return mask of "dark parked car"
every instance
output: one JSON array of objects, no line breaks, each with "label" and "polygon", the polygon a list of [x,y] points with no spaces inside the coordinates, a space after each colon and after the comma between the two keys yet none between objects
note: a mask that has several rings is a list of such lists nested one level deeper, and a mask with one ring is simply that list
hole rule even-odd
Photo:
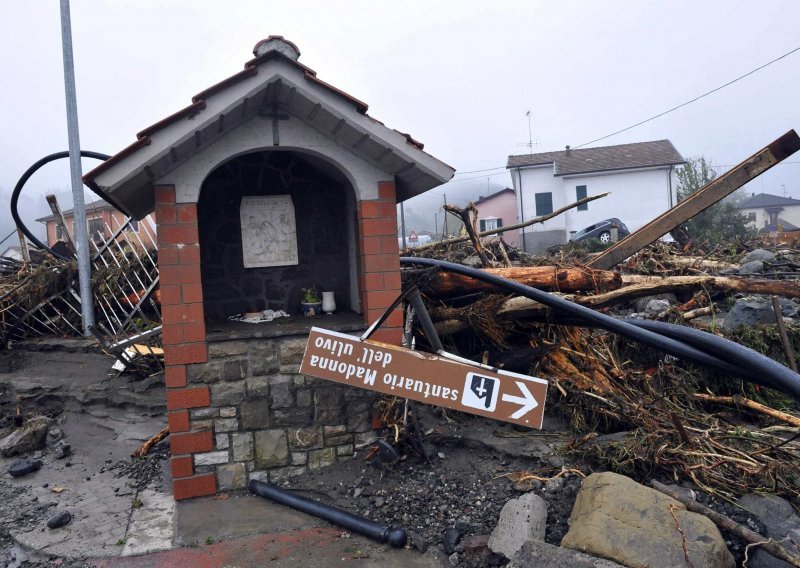
[{"label": "dark parked car", "polygon": [[592,239],[598,239],[602,244],[607,244],[611,242],[611,228],[615,226],[618,230],[618,237],[622,238],[630,234],[629,230],[623,222],[616,218],[610,218],[589,226],[577,232],[570,238],[570,242],[580,242]]}]

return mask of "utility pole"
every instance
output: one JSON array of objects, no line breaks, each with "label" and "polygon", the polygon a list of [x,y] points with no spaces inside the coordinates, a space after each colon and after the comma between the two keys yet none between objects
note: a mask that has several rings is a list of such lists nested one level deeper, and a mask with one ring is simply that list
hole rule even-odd
[{"label": "utility pole", "polygon": [[90,336],[89,328],[94,325],[94,312],[91,285],[91,268],[87,234],[88,232],[83,191],[82,175],[74,67],[69,0],[61,0],[60,4],[64,77],[68,134],[68,145],[70,160],[71,185],[74,203],[73,229],[77,260],[83,329],[84,335]]},{"label": "utility pole", "polygon": [[402,249],[407,248],[406,235],[406,230],[404,214],[404,203],[400,202],[401,221],[402,243]]}]

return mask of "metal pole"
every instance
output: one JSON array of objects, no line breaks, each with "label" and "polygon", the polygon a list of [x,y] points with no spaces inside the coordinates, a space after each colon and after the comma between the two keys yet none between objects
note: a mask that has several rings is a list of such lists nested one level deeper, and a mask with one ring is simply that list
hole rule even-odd
[{"label": "metal pole", "polygon": [[[448,224],[447,211],[443,208],[444,213],[443,224],[443,239],[447,239],[449,235],[448,234]],[[443,204],[446,205],[447,203],[446,198],[446,194],[443,194]]]},{"label": "metal pole", "polygon": [[83,329],[84,335],[91,336],[89,327],[95,324],[91,282],[91,268],[88,244],[85,206],[83,190],[77,108],[69,0],[60,0],[62,39],[62,49],[68,133],[68,144],[70,159],[71,184],[74,203],[73,229],[78,267],[78,272]]},{"label": "metal pole", "polygon": [[400,202],[401,221],[402,243],[402,249],[407,248],[406,235],[406,230],[404,214],[404,203]]}]

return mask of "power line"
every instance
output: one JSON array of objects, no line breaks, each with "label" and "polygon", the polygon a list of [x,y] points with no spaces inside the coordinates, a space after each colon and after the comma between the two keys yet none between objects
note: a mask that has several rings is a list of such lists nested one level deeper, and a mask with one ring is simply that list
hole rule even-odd
[{"label": "power line", "polygon": [[790,51],[740,76],[726,83],[696,97],[692,99],[637,123],[607,135],[573,147],[578,148],[603,140],[641,125],[688,105],[739,81],[800,50],[800,45]]},{"label": "power line", "polygon": [[[453,179],[446,183],[454,183],[472,180],[479,179],[483,179],[500,175],[504,175],[510,172],[503,171],[492,174],[470,177],[469,178]],[[507,167],[503,166],[503,170]]]},{"label": "power line", "polygon": [[[800,50],[800,45],[778,57],[726,83],[696,97],[692,99],[637,123],[607,135],[573,147],[578,148],[603,140],[641,125],[679,109],[701,99],[741,80]],[[499,166],[497,167],[477,170],[458,172],[454,175],[462,175],[486,172],[502,169],[507,169],[509,166]],[[467,181],[467,179],[477,179],[484,176],[479,176],[455,181]],[[795,164],[800,162],[782,162],[779,164]]]},{"label": "power line", "polygon": [[507,167],[505,166],[501,166],[497,167],[478,170],[466,171],[460,172],[456,172],[455,175],[464,175],[469,174],[486,172],[500,169],[504,169]]}]

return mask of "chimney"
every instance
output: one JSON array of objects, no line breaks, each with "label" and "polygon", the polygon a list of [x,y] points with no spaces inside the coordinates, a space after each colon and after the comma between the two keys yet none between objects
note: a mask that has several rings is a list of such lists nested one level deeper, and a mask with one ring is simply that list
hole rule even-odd
[{"label": "chimney", "polygon": [[569,156],[570,156],[570,145],[566,145],[566,155]]}]

